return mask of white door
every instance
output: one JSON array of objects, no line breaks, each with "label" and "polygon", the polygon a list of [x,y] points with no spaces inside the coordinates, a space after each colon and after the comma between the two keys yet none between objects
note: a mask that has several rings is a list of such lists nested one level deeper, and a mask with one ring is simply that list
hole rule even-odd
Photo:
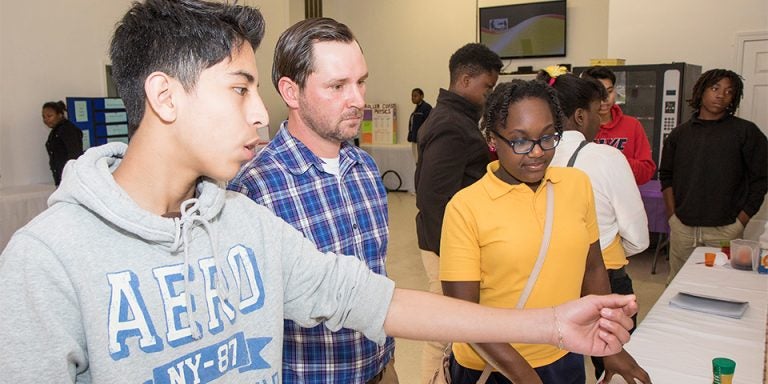
[{"label": "white door", "polygon": [[[737,70],[744,78],[744,97],[737,112],[738,116],[754,122],[768,137],[768,31],[752,33],[740,34],[737,38]],[[761,239],[763,248],[768,248],[768,233],[766,225],[768,221],[768,194],[760,210],[750,222],[745,230],[744,237],[748,239],[757,239],[765,232]]]},{"label": "white door", "polygon": [[768,32],[766,32],[762,38],[746,39],[742,42],[742,64],[739,72],[744,78],[744,97],[741,103],[738,115],[743,118],[752,121],[756,124],[768,135],[768,91]]}]

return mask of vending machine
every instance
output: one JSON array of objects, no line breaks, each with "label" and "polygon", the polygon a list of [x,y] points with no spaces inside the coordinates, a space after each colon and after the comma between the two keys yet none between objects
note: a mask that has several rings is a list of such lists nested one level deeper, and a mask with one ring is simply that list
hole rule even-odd
[{"label": "vending machine", "polygon": [[[638,65],[606,66],[616,74],[616,102],[625,114],[637,118],[643,126],[651,146],[653,159],[659,166],[664,141],[673,128],[690,118],[693,112],[688,103],[692,96],[693,86],[701,73],[701,66],[685,63],[672,63],[668,64]],[[573,73],[578,75],[589,67],[574,67]],[[653,178],[657,178],[656,173]]]}]

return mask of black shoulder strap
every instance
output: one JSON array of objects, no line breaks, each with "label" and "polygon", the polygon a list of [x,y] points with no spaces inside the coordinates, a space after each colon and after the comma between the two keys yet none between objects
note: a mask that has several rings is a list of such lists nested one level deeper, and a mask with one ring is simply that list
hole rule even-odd
[{"label": "black shoulder strap", "polygon": [[588,144],[587,140],[583,140],[575,151],[570,158],[567,164],[567,167],[573,167],[573,166],[578,155],[578,154],[582,148]]}]

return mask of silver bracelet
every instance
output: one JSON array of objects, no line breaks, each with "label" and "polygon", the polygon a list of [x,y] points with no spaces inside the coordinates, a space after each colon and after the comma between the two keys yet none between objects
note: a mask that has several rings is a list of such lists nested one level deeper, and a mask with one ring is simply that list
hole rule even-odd
[{"label": "silver bracelet", "polygon": [[559,320],[556,312],[556,308],[552,306],[553,312],[555,327],[557,331],[558,339],[558,343],[557,347],[561,350],[565,349],[564,344],[564,339],[561,328]]}]

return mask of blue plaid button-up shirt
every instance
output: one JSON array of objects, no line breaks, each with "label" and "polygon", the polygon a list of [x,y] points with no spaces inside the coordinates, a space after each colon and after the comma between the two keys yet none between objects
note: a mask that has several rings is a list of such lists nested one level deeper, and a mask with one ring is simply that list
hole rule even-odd
[{"label": "blue plaid button-up shirt", "polygon": [[[386,275],[385,264],[388,236],[388,217],[386,195],[378,170],[372,158],[357,147],[343,143],[340,151],[339,166],[340,180],[334,175],[323,171],[324,161],[288,133],[284,122],[276,136],[229,184],[228,189],[243,193],[258,203],[270,208],[274,213],[299,230],[317,245],[319,250],[354,256],[366,262],[370,269],[376,273]],[[346,328],[333,333],[322,325],[311,328],[304,328],[287,319],[284,324],[283,367],[283,383],[364,383],[379,373],[394,355],[394,341],[390,337],[382,347],[365,338],[361,333]]]}]

